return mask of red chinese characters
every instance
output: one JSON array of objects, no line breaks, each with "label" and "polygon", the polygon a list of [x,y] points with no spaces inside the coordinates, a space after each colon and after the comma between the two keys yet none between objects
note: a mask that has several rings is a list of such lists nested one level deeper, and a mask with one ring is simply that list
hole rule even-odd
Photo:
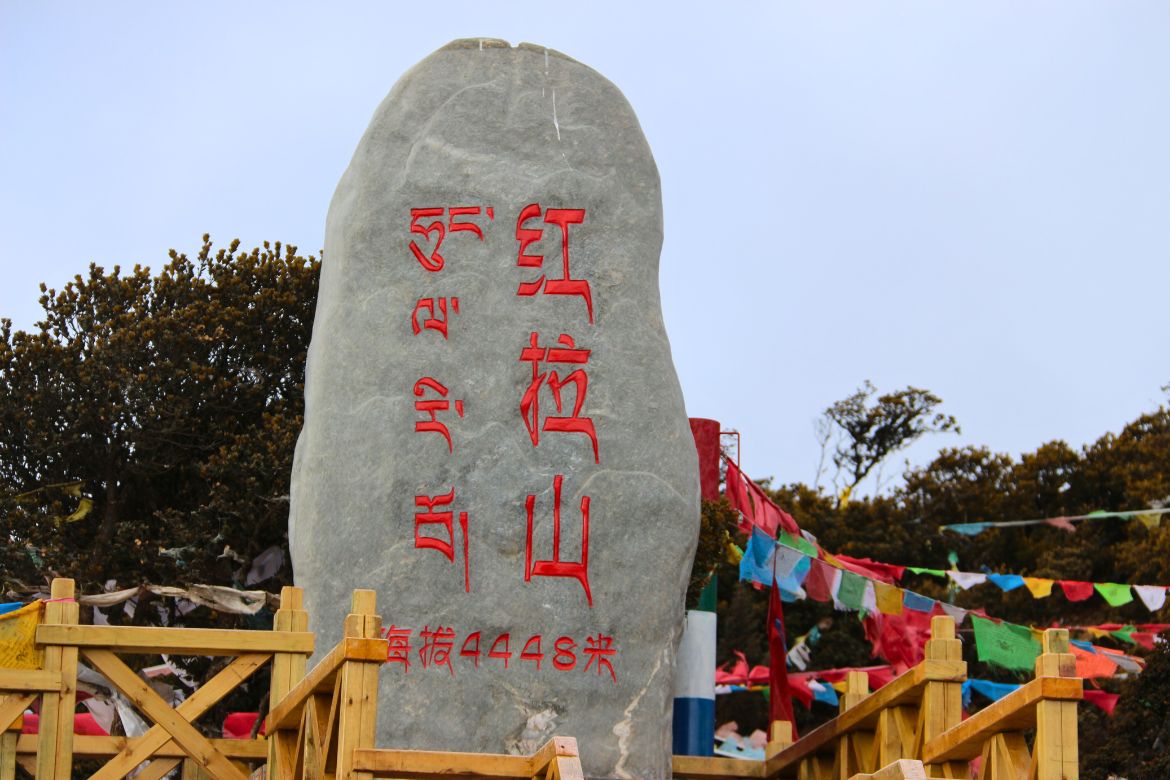
[{"label": "red chinese characters", "polygon": [[617,654],[612,637],[598,633],[595,637],[587,637],[584,652],[588,659],[584,668],[586,672],[596,660],[595,670],[598,675],[602,675],[607,670],[615,683],[616,675],[610,659]]},{"label": "red chinese characters", "polygon": [[[428,625],[418,632],[417,645],[412,647],[412,629],[392,625],[382,631],[388,642],[387,664],[398,665],[404,674],[410,673],[410,652],[416,649],[420,668],[424,670],[445,670],[448,675],[457,676],[454,649],[459,644],[458,661],[461,671],[474,672],[481,668],[481,658],[495,660],[489,667],[501,671],[529,669],[535,672],[554,673],[580,672],[603,677],[607,675],[616,683],[619,650],[613,636],[600,633],[585,636],[584,647],[570,636],[558,636],[554,642],[548,634],[553,647],[549,653],[544,650],[545,635],[539,632],[529,635],[518,654],[512,648],[512,633],[505,631],[496,635],[489,645],[479,630],[468,633],[460,645],[458,632],[451,626],[439,626],[432,630]],[[524,665],[511,663],[515,658]],[[579,663],[583,655],[585,664]]]},{"label": "red chinese characters", "polygon": [[387,664],[400,664],[405,672],[409,671],[410,663],[409,654],[411,629],[392,625],[383,631],[388,642],[387,659]]},{"label": "red chinese characters", "polygon": [[561,494],[564,475],[555,475],[554,480],[553,535],[553,547],[552,558],[547,560],[533,560],[533,535],[535,495],[529,494],[526,500],[527,526],[524,577],[525,582],[530,582],[533,576],[571,578],[577,580],[583,588],[588,604],[592,608],[592,599],[588,576],[589,517],[590,496],[583,496],[580,503],[580,510],[582,518],[581,549],[579,562],[561,560]]},{"label": "red chinese characters", "polygon": [[[585,303],[590,324],[594,323],[591,290],[588,280],[572,279],[570,273],[569,224],[583,224],[585,217],[585,209],[564,209],[550,208],[543,211],[544,223],[559,226],[561,233],[562,263],[562,277],[550,278],[544,273],[534,281],[520,282],[517,291],[518,296],[534,296],[539,292],[548,295],[572,295],[581,297]],[[528,268],[542,268],[545,260],[544,255],[528,254],[529,247],[541,239],[543,232],[542,228],[525,227],[526,224],[542,216],[542,207],[535,202],[526,206],[520,213],[517,220],[515,235],[519,245],[517,256],[517,266]]]},{"label": "red chinese characters", "polygon": [[[599,464],[599,449],[596,431],[592,418],[580,416],[588,388],[588,377],[583,368],[576,368],[563,377],[555,370],[541,370],[544,364],[558,364],[583,367],[588,361],[592,350],[577,348],[573,339],[568,334],[561,334],[555,347],[540,347],[538,333],[531,332],[529,346],[521,350],[519,361],[531,363],[531,380],[520,401],[521,415],[534,446],[539,446],[541,431],[583,434],[590,440],[595,461]],[[540,391],[545,385],[550,392],[558,415],[546,415],[542,422],[540,412]],[[573,404],[571,414],[561,414],[565,409],[563,390],[571,386],[573,390]]]},{"label": "red chinese characters", "polygon": [[[415,495],[416,512],[415,519],[415,547],[419,549],[434,549],[440,552],[453,564],[455,559],[454,511],[434,511],[439,507],[447,507],[453,503],[456,489],[452,488],[447,494],[437,496]],[[468,512],[459,512],[459,523],[463,544],[463,563],[465,586],[465,592],[470,592],[470,575],[468,541]],[[424,527],[438,525],[445,529],[447,535],[446,539],[422,535]]]},{"label": "red chinese characters", "polygon": [[451,664],[450,654],[453,648],[455,637],[454,629],[440,626],[432,632],[427,625],[419,634],[422,644],[419,653],[421,664],[424,669],[431,666],[438,667],[446,666],[450,674],[454,677],[454,670]]},{"label": "red chinese characters", "polygon": [[[413,394],[421,399],[429,390],[440,395],[439,399],[421,400],[415,402],[415,410],[429,415],[429,420],[419,420],[415,422],[415,432],[432,432],[440,434],[446,441],[449,452],[453,452],[453,444],[449,430],[446,424],[438,421],[437,416],[438,412],[448,412],[451,406],[451,402],[446,400],[449,392],[447,387],[430,377],[423,377],[414,384]],[[463,400],[455,399],[454,406],[457,416],[461,418],[464,416]]]}]

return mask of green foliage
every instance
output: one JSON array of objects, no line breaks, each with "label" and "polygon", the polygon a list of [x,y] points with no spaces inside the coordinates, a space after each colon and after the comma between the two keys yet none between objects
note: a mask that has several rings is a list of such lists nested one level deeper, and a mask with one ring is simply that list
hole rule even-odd
[{"label": "green foliage", "polygon": [[302,418],[303,371],[316,297],[319,262],[279,243],[238,253],[238,241],[214,253],[208,236],[194,260],[174,251],[157,276],[139,265],[128,274],[91,265],[87,276],[78,275],[59,292],[42,286],[43,319],[32,333],[13,331],[7,319],[0,326],[0,520],[9,542],[0,553],[0,572],[8,583],[32,583],[50,575],[74,576],[83,592],[97,590],[109,578],[121,583],[233,582],[233,574],[254,555],[284,539],[291,457]]},{"label": "green foliage", "polygon": [[702,500],[701,505],[701,525],[696,553],[686,597],[686,605],[688,609],[695,608],[698,604],[701,591],[709,582],[721,562],[727,559],[738,522],[738,515],[726,500],[721,498],[718,502]]},{"label": "green foliage", "polygon": [[[1075,533],[1044,525],[990,530],[970,538],[938,529],[942,524],[1050,517],[1155,506],[1170,502],[1170,409],[1160,408],[1078,450],[1060,441],[1047,443],[1017,459],[980,447],[944,448],[928,465],[908,471],[902,485],[887,494],[839,503],[833,494],[799,483],[771,487],[769,493],[829,551],[903,565],[947,569],[951,552],[958,556],[960,570],[1004,572],[1057,579],[1154,584],[1170,583],[1170,521],[1151,528],[1138,521],[1113,519],[1079,523]],[[993,616],[1026,625],[1170,622],[1170,607],[1153,615],[1138,601],[1116,609],[1097,597],[1078,603],[1069,602],[1056,588],[1051,598],[1034,599],[1024,587],[1005,594],[990,584],[962,592],[933,577],[907,574],[904,587],[969,608],[982,608]],[[732,583],[738,572],[726,565],[720,572],[719,662],[732,662],[731,649],[743,650],[752,664],[763,663],[767,592]],[[784,605],[788,636],[797,637],[821,619],[835,618],[833,627],[812,654],[812,668],[875,664],[854,617],[833,612],[833,605],[801,602]],[[743,730],[765,726],[752,707],[737,708],[730,699],[717,705],[720,718],[737,720]],[[1015,676],[977,662],[969,633],[965,652],[974,676],[1014,682]],[[809,714],[797,713],[802,729],[832,715],[829,708],[817,705]],[[1155,675],[1143,674],[1130,687],[1139,691],[1167,685]],[[1093,641],[1141,654],[1135,646],[1106,638]],[[1126,732],[1119,730],[1115,739],[1124,740]],[[879,452],[871,446],[858,452]]]},{"label": "green foliage", "polygon": [[1129,780],[1164,780],[1170,776],[1170,695],[1170,645],[1162,644],[1147,660],[1147,667],[1141,675],[1128,680],[1121,686],[1117,709],[1112,717],[1104,717],[1095,713],[1082,713],[1080,730],[1082,742],[1082,777],[1123,777]]},{"label": "green foliage", "polygon": [[942,400],[928,391],[912,387],[878,396],[875,401],[870,402],[878,390],[867,380],[856,392],[828,407],[823,414],[827,424],[822,425],[825,445],[830,440],[834,429],[837,433],[833,461],[839,472],[844,471],[846,490],[851,491],[891,454],[908,446],[926,433],[960,432],[956,418],[934,411]]}]

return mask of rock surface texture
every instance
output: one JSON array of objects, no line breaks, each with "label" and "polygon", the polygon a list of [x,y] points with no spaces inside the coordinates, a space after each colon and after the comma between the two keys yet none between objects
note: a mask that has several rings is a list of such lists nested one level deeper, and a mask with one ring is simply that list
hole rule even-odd
[{"label": "rock surface texture", "polygon": [[663,324],[657,283],[663,219],[657,169],[636,117],[619,90],[595,71],[552,50],[476,38],[449,43],[403,76],[379,108],[338,186],[328,216],[322,276],[306,381],[306,418],[295,457],[289,535],[295,567],[321,651],[336,643],[352,588],[374,588],[390,641],[390,658],[381,675],[378,746],[489,752],[531,752],[553,734],[576,736],[590,777],[669,778],[674,660],[699,522],[696,453]]}]

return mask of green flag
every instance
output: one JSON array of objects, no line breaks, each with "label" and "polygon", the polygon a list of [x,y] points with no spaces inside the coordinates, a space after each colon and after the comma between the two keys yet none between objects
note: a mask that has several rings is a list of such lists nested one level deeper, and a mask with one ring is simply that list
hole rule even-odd
[{"label": "green flag", "polygon": [[972,615],[978,659],[1009,669],[1024,671],[1033,671],[1035,660],[1041,652],[1041,646],[1028,628],[1007,623],[998,624],[992,621]]},{"label": "green flag", "polygon": [[1105,583],[1095,583],[1095,589],[1111,606],[1118,607],[1133,601],[1133,595],[1129,584]]},{"label": "green flag", "polygon": [[842,570],[840,583],[836,598],[842,605],[851,610],[861,610],[865,590],[866,582],[864,578],[846,570]]}]

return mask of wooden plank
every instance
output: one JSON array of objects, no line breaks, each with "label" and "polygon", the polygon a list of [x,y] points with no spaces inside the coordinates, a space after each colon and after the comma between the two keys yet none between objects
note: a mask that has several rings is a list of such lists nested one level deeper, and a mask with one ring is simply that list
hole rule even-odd
[{"label": "wooden plank", "polygon": [[[127,747],[132,738],[121,736],[74,735],[74,755],[78,757],[98,758],[117,755]],[[248,761],[261,760],[266,756],[266,739],[222,739],[214,738],[207,741],[217,750],[232,759]],[[31,755],[36,751],[37,734],[22,734],[18,736],[17,751],[18,755]],[[187,757],[183,748],[172,741],[157,750],[155,756],[160,758]]]},{"label": "wooden plank", "polygon": [[559,756],[558,754],[550,768],[555,767],[555,773],[557,780],[584,780],[584,773],[578,756]]},{"label": "wooden plank", "polygon": [[553,737],[542,745],[530,758],[530,773],[536,775],[555,763],[558,757],[577,757],[579,753],[576,739],[571,737]]},{"label": "wooden plank", "polygon": [[17,761],[17,749],[18,733],[2,733],[0,737],[0,780],[15,780]]},{"label": "wooden plank", "polygon": [[26,693],[22,694],[13,694],[6,696],[0,696],[0,718],[1,730],[6,731],[18,720],[37,697],[37,693]]},{"label": "wooden plank", "polygon": [[90,648],[85,651],[85,657],[141,711],[157,724],[163,727],[188,754],[192,758],[219,780],[246,780],[246,776],[241,772],[201,734],[161,699],[153,690],[110,651]]},{"label": "wooden plank", "polygon": [[883,709],[917,703],[922,698],[926,683],[934,681],[961,682],[966,678],[966,663],[960,660],[946,660],[928,659],[909,670],[834,719],[802,737],[790,746],[767,760],[766,777],[775,777],[783,769],[797,765],[803,758],[822,751],[830,751],[840,736],[858,729],[871,729],[875,727],[880,713]]},{"label": "wooden plank", "polygon": [[921,761],[906,759],[900,759],[884,766],[875,772],[868,774],[855,774],[849,780],[927,780],[925,769]]},{"label": "wooden plank", "polygon": [[280,729],[295,729],[300,725],[301,713],[309,697],[315,692],[328,690],[333,687],[334,678],[345,658],[344,643],[339,643],[302,679],[280,701],[271,703],[267,723],[267,733],[271,734]]},{"label": "wooden plank", "polygon": [[1078,757],[1076,703],[1071,701],[1058,701],[1047,700],[1036,703],[1036,735],[1031,757],[1036,780],[1076,780],[1079,772]]},{"label": "wooden plank", "polygon": [[176,767],[183,763],[185,759],[179,758],[156,758],[151,760],[148,765],[134,776],[135,780],[160,780]]},{"label": "wooden plank", "polygon": [[1030,729],[1036,725],[1036,704],[1043,700],[1077,701],[1083,698],[1083,683],[1079,678],[1041,677],[1033,680],[982,710],[924,745],[922,759],[928,764],[954,760],[968,760],[980,755],[983,743],[994,734]]},{"label": "wooden plank", "polygon": [[[305,676],[308,658],[306,654],[279,652],[274,655],[269,696],[269,710],[286,696]],[[269,737],[269,751],[266,769],[270,780],[293,780],[292,776],[296,745],[295,736],[285,731],[276,731]],[[308,630],[308,614],[303,608],[303,589],[293,586],[284,586],[281,591],[281,605],[274,618],[274,630],[303,632]]]},{"label": "wooden plank", "polygon": [[353,770],[373,773],[377,776],[390,776],[407,780],[414,778],[429,778],[435,775],[459,775],[471,777],[530,779],[534,770],[531,756],[492,754],[367,748],[360,748],[353,751]]},{"label": "wooden plank", "polygon": [[48,646],[74,646],[82,648],[109,648],[121,653],[237,656],[257,652],[273,653],[279,651],[313,653],[314,635],[310,632],[288,632],[158,627],[94,626],[60,625],[50,624],[46,615],[46,624],[37,627],[36,643]]},{"label": "wooden plank", "polygon": [[[76,705],[78,658],[78,648],[71,646],[61,647],[61,685],[60,704],[57,715],[56,771],[60,777],[72,775],[73,742]],[[79,619],[79,606],[75,601],[61,604],[61,622],[65,624],[76,624]]]},{"label": "wooden plank", "polygon": [[[272,656],[268,654],[259,653],[240,656],[197,690],[173,711],[188,722],[193,722],[265,664]],[[89,780],[115,780],[124,777],[140,764],[155,755],[158,750],[174,738],[162,725],[155,724],[145,734],[131,740],[123,751],[92,776]]]},{"label": "wooden plank", "polygon": [[280,701],[271,706],[267,721],[267,733],[273,733],[279,729],[293,729],[299,725],[301,711],[308,696],[315,692],[332,690],[333,677],[345,660],[352,660],[385,663],[388,642],[382,639],[346,638],[340,642]]},{"label": "wooden plank", "polygon": [[[37,765],[36,776],[45,778],[54,777],[70,777],[72,770],[73,716],[76,703],[76,671],[77,651],[76,647],[46,647],[45,652],[45,670],[61,674],[60,690],[47,692],[43,696],[38,731]],[[74,583],[71,579],[55,578],[50,586],[50,600],[46,603],[43,621],[64,624],[68,628],[77,628],[78,606],[74,600]]]},{"label": "wooden plank", "polygon": [[[377,674],[385,656],[384,651],[380,658],[365,660],[347,658],[340,671],[338,694],[334,697],[337,729],[336,744],[334,749],[336,776],[350,780],[368,780],[370,775],[353,768],[353,750],[361,748],[373,748],[377,705]],[[351,611],[344,621],[344,637],[347,642],[353,639],[371,640],[377,638],[380,621],[376,614],[376,595],[373,590],[357,589],[352,592]]]},{"label": "wooden plank", "polygon": [[0,691],[15,691],[60,692],[62,687],[62,679],[59,672],[52,672],[45,670],[32,670],[0,669]]},{"label": "wooden plank", "polygon": [[721,757],[689,756],[674,755],[672,759],[673,777],[678,778],[701,778],[705,779],[728,778],[764,778],[765,762]]}]

